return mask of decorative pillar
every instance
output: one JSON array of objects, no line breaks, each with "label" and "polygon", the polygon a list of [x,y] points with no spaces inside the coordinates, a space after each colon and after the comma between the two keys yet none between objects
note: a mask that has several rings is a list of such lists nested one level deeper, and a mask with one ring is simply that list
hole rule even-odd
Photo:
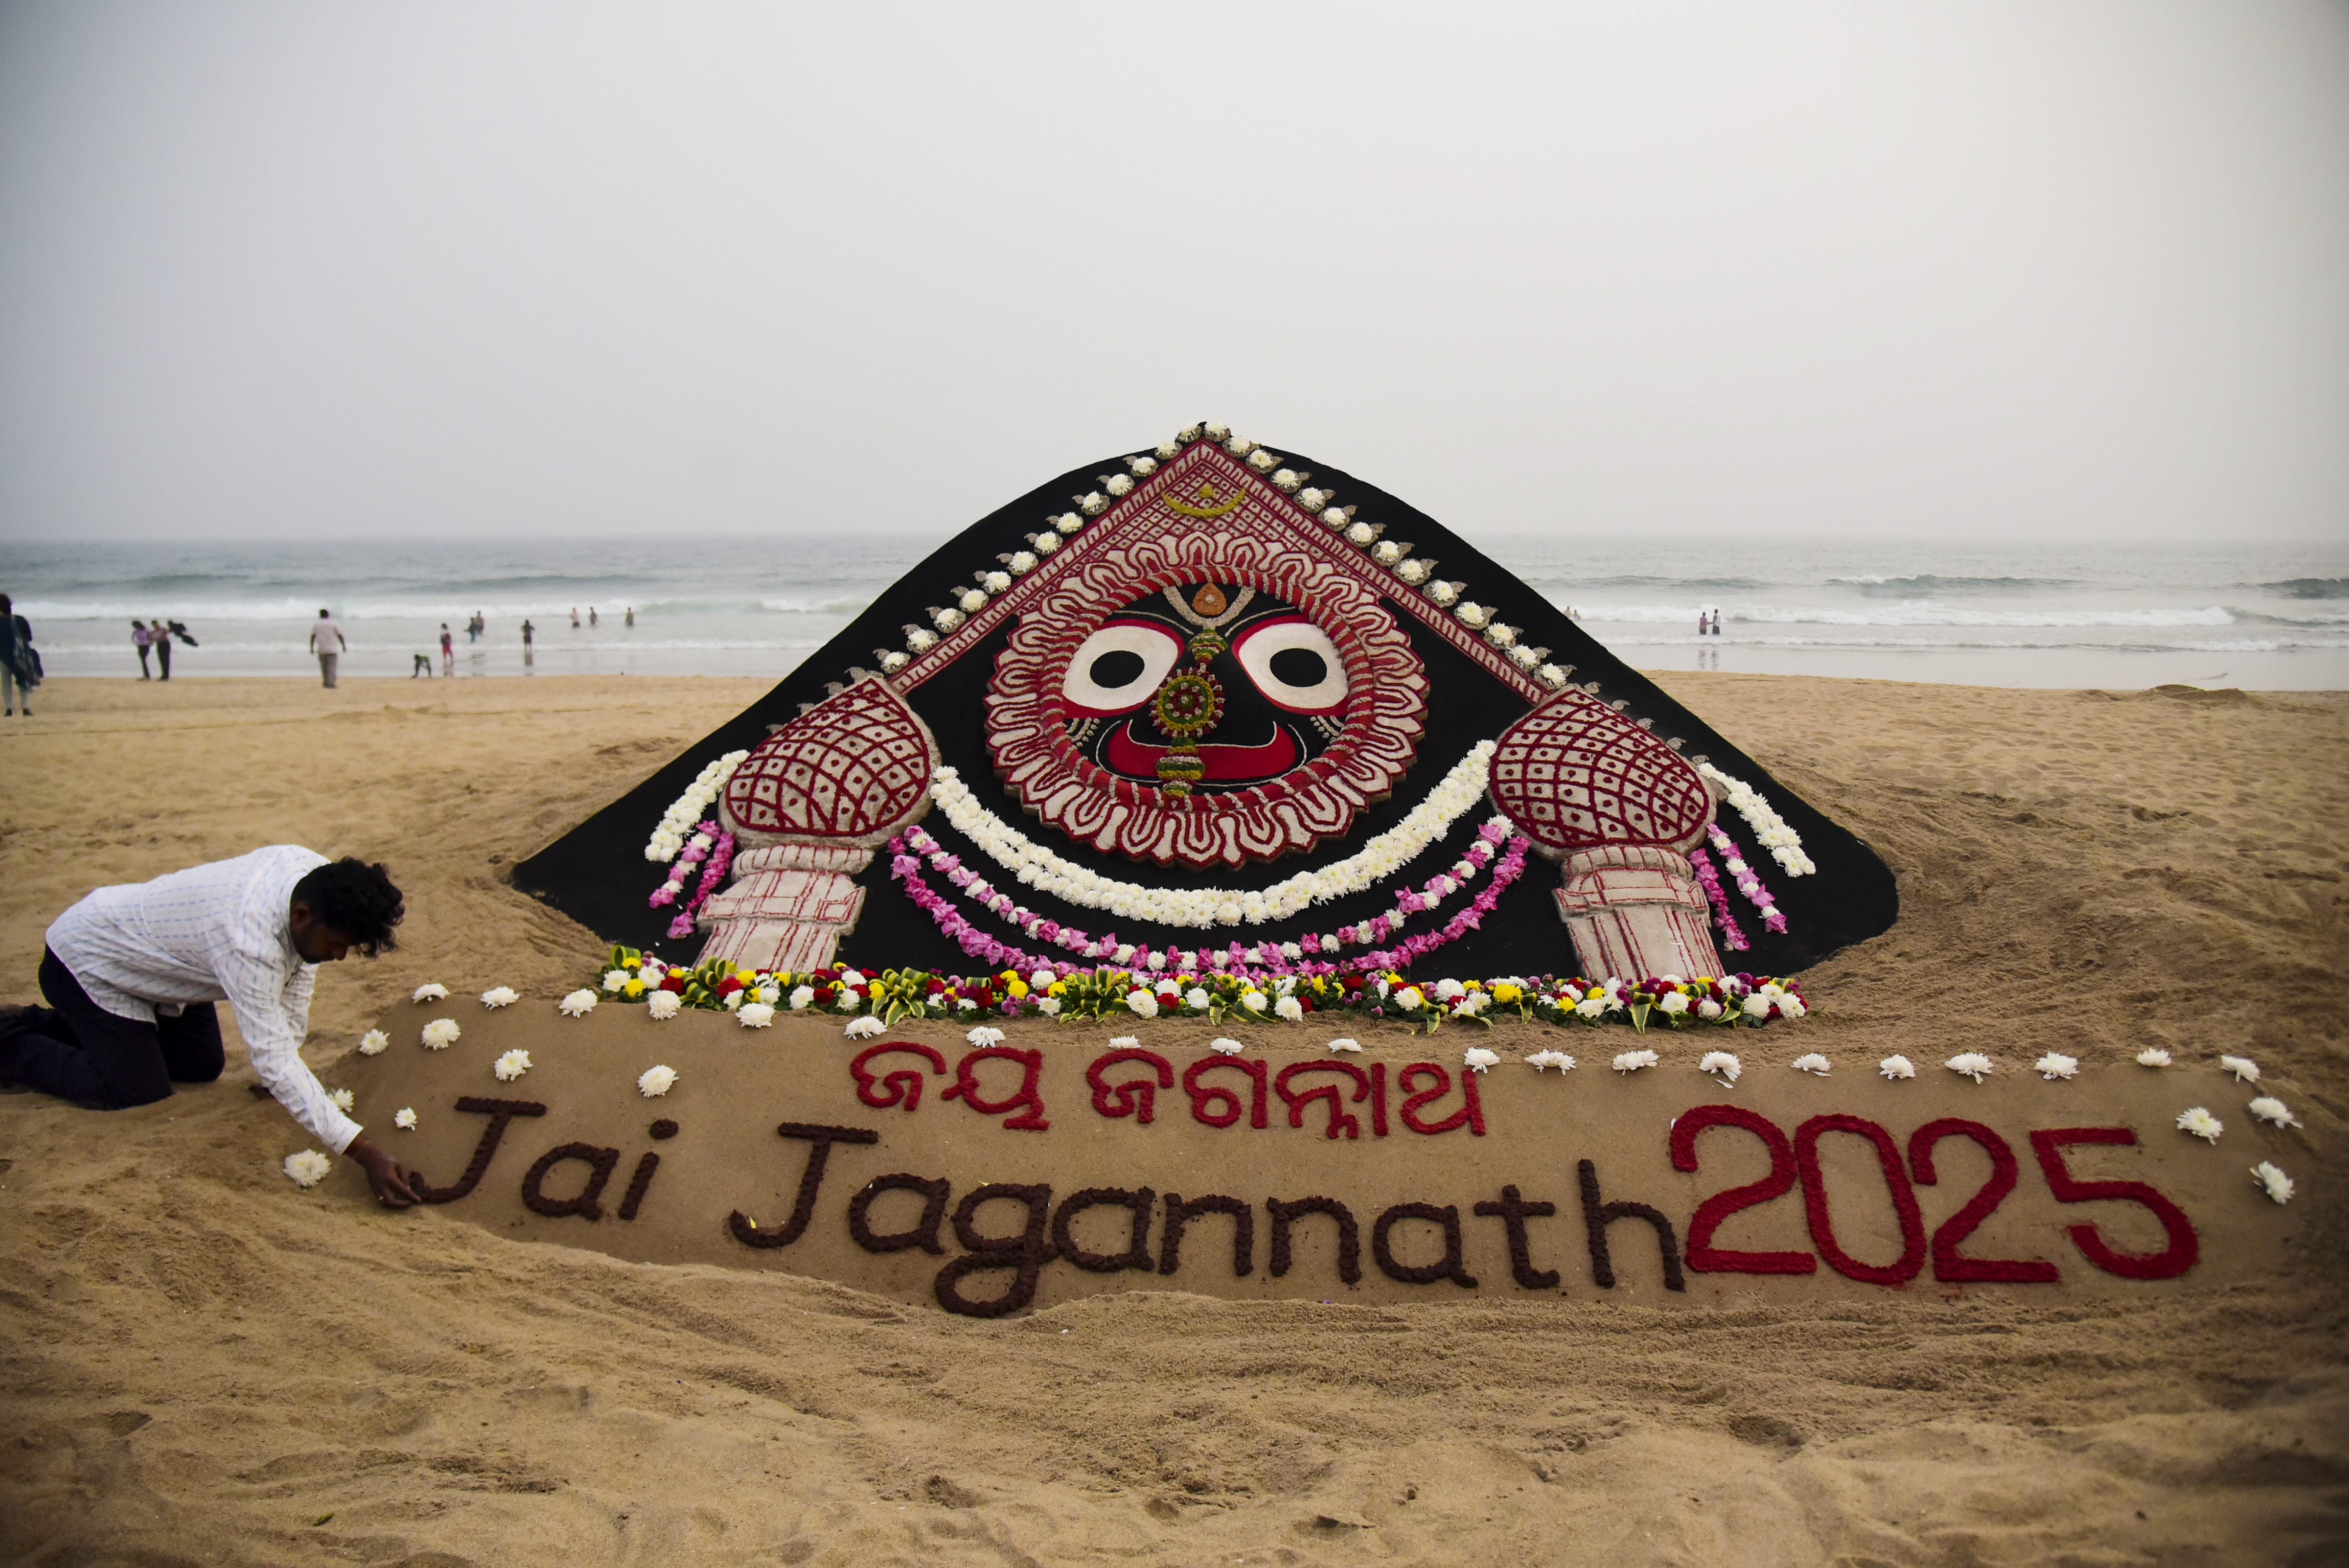
[{"label": "decorative pillar", "polygon": [[871,863],[874,850],[830,846],[789,844],[747,850],[736,856],[730,885],[706,901],[696,922],[712,934],[701,955],[702,960],[723,959],[737,966],[761,970],[802,971],[828,966],[834,961],[840,939],[854,931],[866,892],[852,879]]},{"label": "decorative pillar", "polygon": [[1577,852],[1567,860],[1563,885],[1555,893],[1560,915],[1568,927],[1583,972],[1593,978],[1640,979],[1668,974],[1683,979],[1720,974],[1720,962],[1710,936],[1710,907],[1686,857],[1674,851],[1650,846],[1615,846]]}]

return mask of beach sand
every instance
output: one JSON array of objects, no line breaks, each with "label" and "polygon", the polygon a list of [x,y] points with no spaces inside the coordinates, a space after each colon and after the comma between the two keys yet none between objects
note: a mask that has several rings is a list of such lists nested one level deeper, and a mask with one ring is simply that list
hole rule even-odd
[{"label": "beach sand", "polygon": [[[2268,1282],[2064,1303],[1935,1293],[1675,1314],[1576,1299],[1427,1306],[1233,1303],[1174,1293],[1101,1295],[1005,1322],[968,1321],[774,1272],[647,1264],[495,1236],[438,1210],[393,1215],[278,1175],[287,1127],[233,1045],[223,1083],[109,1116],[0,1095],[0,1559],[52,1563],[2349,1563],[2349,1205],[2308,1185],[2307,1241]],[[2030,691],[1682,673],[1670,691],[1878,848],[1900,877],[1900,924],[1805,975],[1816,1049],[1843,1056],[2057,1050],[2111,1064],[2152,1043],[2199,1062],[2223,1051],[2257,1057],[2279,1092],[2335,1124],[2349,1113],[2349,699],[2332,694]],[[46,922],[85,890],[281,841],[388,860],[409,897],[399,951],[323,972],[309,1056],[326,1067],[392,1002],[426,979],[553,996],[593,973],[599,944],[507,887],[503,873],[761,691],[752,680],[574,679],[456,680],[51,682],[35,720],[6,722],[0,955],[27,1001]]]}]

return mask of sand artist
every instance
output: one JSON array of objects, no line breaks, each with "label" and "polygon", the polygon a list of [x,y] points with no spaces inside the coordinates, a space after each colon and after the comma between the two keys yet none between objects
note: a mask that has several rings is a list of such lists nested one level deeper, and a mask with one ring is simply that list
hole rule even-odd
[{"label": "sand artist", "polygon": [[317,964],[391,949],[404,900],[382,867],[347,857],[335,863],[305,847],[274,846],[143,883],[100,888],[71,907],[48,928],[38,981],[50,1007],[15,1007],[0,1012],[0,1078],[91,1106],[114,1109],[153,1103],[171,1095],[173,1083],[213,1083],[223,1071],[224,1053],[213,1002],[231,1002],[261,1083],[310,1132],[364,1168],[378,1201],[400,1209],[417,1201],[405,1169],[367,1138],[297,1054],[306,1029]]}]

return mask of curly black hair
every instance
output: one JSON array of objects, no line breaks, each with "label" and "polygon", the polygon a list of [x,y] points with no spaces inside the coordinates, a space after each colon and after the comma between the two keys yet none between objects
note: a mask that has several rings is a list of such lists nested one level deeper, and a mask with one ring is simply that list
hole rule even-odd
[{"label": "curly black hair", "polygon": [[397,947],[392,929],[404,919],[404,898],[381,863],[370,865],[356,857],[348,857],[312,869],[296,883],[292,895],[295,900],[307,904],[317,920],[350,940],[351,947],[370,958]]}]

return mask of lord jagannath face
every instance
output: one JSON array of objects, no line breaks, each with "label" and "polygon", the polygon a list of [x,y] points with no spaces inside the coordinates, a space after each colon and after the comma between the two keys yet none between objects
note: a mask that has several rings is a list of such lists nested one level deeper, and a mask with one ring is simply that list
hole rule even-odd
[{"label": "lord jagannath face", "polygon": [[1343,730],[1351,691],[1337,646],[1297,606],[1249,587],[1195,581],[1174,586],[1124,603],[1076,649],[1062,678],[1063,723],[1075,749],[1111,774],[1174,794],[1213,794],[1281,778],[1324,752]]}]

